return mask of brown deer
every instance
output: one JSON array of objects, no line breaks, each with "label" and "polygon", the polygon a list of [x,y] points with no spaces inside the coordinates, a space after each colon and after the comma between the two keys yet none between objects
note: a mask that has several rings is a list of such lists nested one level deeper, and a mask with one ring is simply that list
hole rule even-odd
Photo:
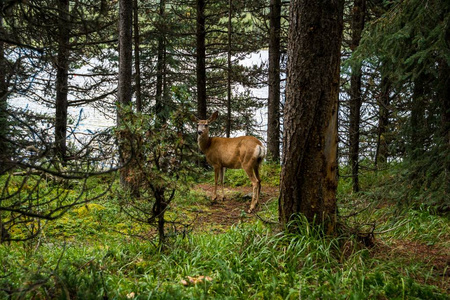
[{"label": "brown deer", "polygon": [[209,125],[216,120],[218,116],[218,112],[216,110],[208,120],[203,120],[193,117],[193,121],[197,122],[198,143],[200,150],[204,153],[209,164],[214,168],[215,178],[214,201],[217,201],[217,186],[219,179],[222,187],[222,200],[224,200],[224,168],[237,169],[244,169],[252,183],[253,190],[252,201],[248,212],[251,213],[255,208],[258,203],[261,189],[261,180],[259,174],[259,168],[266,154],[266,149],[257,138],[250,136],[244,136],[232,138],[214,137],[209,137]]}]

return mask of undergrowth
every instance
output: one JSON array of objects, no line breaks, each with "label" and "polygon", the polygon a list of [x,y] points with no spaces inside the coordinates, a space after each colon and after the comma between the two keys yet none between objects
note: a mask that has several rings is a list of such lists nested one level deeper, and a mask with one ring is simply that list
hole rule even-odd
[{"label": "undergrowth", "polygon": [[[375,245],[371,248],[363,247],[355,236],[326,237],[316,228],[311,226],[301,217],[297,219],[299,231],[294,234],[288,234],[251,217],[234,225],[223,233],[213,234],[206,228],[190,232],[174,233],[165,249],[161,251],[148,240],[143,238],[149,229],[135,224],[122,215],[113,196],[73,209],[55,222],[48,222],[38,239],[24,243],[0,244],[0,299],[207,299],[448,299],[449,283],[448,259],[450,223],[447,217],[438,215],[426,205],[413,209],[393,204],[385,197],[381,197],[376,182],[388,182],[390,174],[386,173],[364,179],[365,192],[357,194],[350,193],[347,179],[342,178],[339,188],[339,218],[350,227],[375,231]],[[194,191],[187,196],[175,198],[174,203],[176,211],[186,211],[186,217],[199,204],[198,212],[209,205],[202,192]],[[260,208],[260,214],[276,220],[277,201]],[[268,166],[262,173],[268,183],[275,185],[277,170]],[[237,175],[230,172],[228,179],[233,176],[245,178],[245,174]]]}]

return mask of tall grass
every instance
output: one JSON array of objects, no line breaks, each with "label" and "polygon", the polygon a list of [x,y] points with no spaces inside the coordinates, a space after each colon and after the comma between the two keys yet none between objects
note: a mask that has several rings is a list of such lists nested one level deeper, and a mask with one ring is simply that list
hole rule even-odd
[{"label": "tall grass", "polygon": [[[406,246],[429,247],[444,259],[450,247],[450,221],[425,207],[414,210],[387,204],[384,200],[373,197],[377,193],[369,191],[356,195],[349,193],[344,182],[340,187],[340,215],[344,216],[362,208],[361,212],[344,219],[349,224],[376,223],[376,239],[374,248],[364,248],[354,236],[328,237],[301,217],[297,219],[299,230],[295,233],[286,233],[252,218],[252,222],[236,224],[223,233],[213,234],[208,230],[174,236],[166,249],[162,252],[149,241],[124,234],[136,234],[148,229],[137,226],[122,216],[114,201],[110,199],[74,209],[56,222],[47,224],[40,238],[29,243],[0,244],[0,299],[231,299],[448,299],[448,271],[445,267],[437,269],[429,260],[423,259]],[[192,193],[190,197],[176,200],[179,209],[187,208],[194,203],[205,202],[200,193]],[[262,213],[276,215],[276,205],[268,205]],[[367,181],[374,185],[376,180],[372,178]]]},{"label": "tall grass", "polygon": [[[325,237],[300,217],[300,232],[293,234],[275,233],[260,223],[233,226],[227,233],[218,235],[198,234],[184,238],[178,237],[168,249],[162,253],[148,243],[119,236],[111,239],[72,242],[59,245],[46,243],[33,255],[16,247],[0,246],[2,265],[0,298],[8,298],[8,291],[14,291],[13,298],[59,298],[98,299],[107,297],[121,299],[133,296],[137,299],[203,299],[207,298],[228,299],[323,299],[412,298],[445,299],[447,295],[435,286],[419,283],[406,273],[399,272],[396,261],[383,261],[373,258],[370,250],[355,247],[344,253],[342,245],[347,242],[341,239]],[[209,276],[212,280],[184,286],[181,281],[189,277]],[[404,267],[413,270],[414,266]]]}]

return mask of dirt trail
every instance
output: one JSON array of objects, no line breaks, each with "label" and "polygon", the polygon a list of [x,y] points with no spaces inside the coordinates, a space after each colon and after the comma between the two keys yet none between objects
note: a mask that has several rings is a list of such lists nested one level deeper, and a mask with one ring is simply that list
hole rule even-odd
[{"label": "dirt trail", "polygon": [[[215,203],[208,204],[207,209],[197,212],[199,213],[196,221],[196,226],[203,227],[207,227],[212,226],[221,231],[227,229],[232,225],[241,222],[248,222],[254,219],[256,216],[246,213],[250,206],[252,189],[250,186],[232,187],[225,186],[225,195],[226,199],[223,201],[220,200]],[[277,201],[278,193],[278,187],[262,186],[261,194],[259,204],[255,212],[259,213],[263,207],[272,201]],[[207,194],[208,199],[212,199],[214,192],[214,185],[208,184],[199,184],[195,189]]]}]

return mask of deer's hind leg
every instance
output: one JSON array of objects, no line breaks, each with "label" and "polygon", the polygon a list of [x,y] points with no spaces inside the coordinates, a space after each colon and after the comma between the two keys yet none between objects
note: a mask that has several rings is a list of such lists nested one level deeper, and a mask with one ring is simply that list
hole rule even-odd
[{"label": "deer's hind leg", "polygon": [[248,212],[249,213],[253,212],[257,205],[259,200],[259,196],[261,187],[259,174],[258,165],[255,168],[254,164],[250,163],[244,166],[243,167],[243,168],[247,174],[252,183],[253,191],[252,197],[252,201],[249,209]]},{"label": "deer's hind leg", "polygon": [[255,206],[258,203],[260,195],[261,189],[261,181],[259,173],[259,169],[260,165],[258,164],[257,163],[254,167],[254,170],[255,176],[257,180],[258,185],[257,186],[257,190],[256,201]]}]

